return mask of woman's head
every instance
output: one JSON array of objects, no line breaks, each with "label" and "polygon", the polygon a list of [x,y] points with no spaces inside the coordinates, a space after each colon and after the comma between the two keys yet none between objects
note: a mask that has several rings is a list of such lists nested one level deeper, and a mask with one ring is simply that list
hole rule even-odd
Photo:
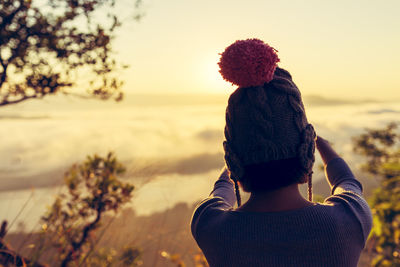
[{"label": "woman's head", "polygon": [[[275,50],[259,40],[250,39],[235,42],[222,53],[220,63],[221,73],[225,79],[240,86],[231,94],[226,111],[226,121],[224,146],[226,163],[231,173],[231,178],[235,181],[240,181],[250,192],[286,186],[290,183],[299,183],[306,182],[311,175],[314,158],[314,143],[315,133],[312,125],[308,123],[300,93],[291,76],[286,70],[279,68],[276,64],[279,60],[276,55]],[[239,68],[239,64],[251,67]],[[234,75],[242,77],[237,80]],[[245,80],[246,75],[252,78]],[[261,44],[265,49],[260,48]],[[260,53],[264,54],[256,56]]]}]

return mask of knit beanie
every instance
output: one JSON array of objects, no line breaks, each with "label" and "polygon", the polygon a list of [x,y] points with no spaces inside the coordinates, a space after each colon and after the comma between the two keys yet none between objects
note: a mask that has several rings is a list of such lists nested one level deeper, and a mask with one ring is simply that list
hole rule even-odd
[{"label": "knit beanie", "polygon": [[258,39],[238,40],[224,50],[219,63],[220,72],[224,79],[239,87],[230,95],[226,112],[225,140],[223,144],[225,152],[225,159],[231,178],[235,183],[238,197],[239,196],[237,182],[243,178],[244,172],[244,166],[254,164],[265,163],[276,160],[298,158],[301,165],[308,177],[309,191],[309,197],[311,201],[311,177],[314,160],[315,145],[314,140],[316,135],[313,126],[307,120],[300,92],[288,71],[276,66],[279,59],[275,49]]}]

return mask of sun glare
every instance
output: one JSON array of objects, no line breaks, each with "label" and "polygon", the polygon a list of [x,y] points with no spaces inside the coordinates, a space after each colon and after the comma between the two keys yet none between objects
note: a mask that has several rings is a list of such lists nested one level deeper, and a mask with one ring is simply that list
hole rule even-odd
[{"label": "sun glare", "polygon": [[205,90],[211,93],[226,93],[231,91],[229,89],[234,87],[230,83],[225,81],[221,76],[219,72],[219,68],[218,63],[219,59],[219,55],[215,54],[214,56],[205,57],[201,66],[202,70],[201,72],[202,74],[200,78],[203,82]]}]

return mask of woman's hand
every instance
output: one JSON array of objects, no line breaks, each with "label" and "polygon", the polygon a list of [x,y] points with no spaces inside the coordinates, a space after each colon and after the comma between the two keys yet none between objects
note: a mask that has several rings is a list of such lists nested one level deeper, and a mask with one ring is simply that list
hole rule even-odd
[{"label": "woman's hand", "polygon": [[320,154],[324,164],[326,166],[329,161],[335,158],[341,157],[334,151],[334,150],[328,141],[323,138],[319,136],[317,136],[316,141],[316,147]]}]

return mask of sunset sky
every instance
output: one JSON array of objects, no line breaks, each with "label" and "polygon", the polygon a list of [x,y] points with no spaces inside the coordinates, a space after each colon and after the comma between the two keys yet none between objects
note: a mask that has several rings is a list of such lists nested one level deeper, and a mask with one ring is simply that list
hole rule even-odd
[{"label": "sunset sky", "polygon": [[[289,70],[303,94],[330,97],[369,99],[400,99],[400,15],[400,1],[394,0],[377,1],[365,0],[349,1],[293,0],[271,1],[261,0],[241,1],[237,0],[199,1],[167,0],[145,0],[143,5],[144,17],[139,23],[132,22],[125,24],[119,32],[114,46],[119,59],[131,66],[121,77],[126,81],[125,92],[131,93],[231,93],[233,88],[219,76],[217,64],[219,55],[225,48],[237,39],[260,38],[278,50],[281,61],[280,66]],[[121,8],[121,17],[127,11]]]}]

